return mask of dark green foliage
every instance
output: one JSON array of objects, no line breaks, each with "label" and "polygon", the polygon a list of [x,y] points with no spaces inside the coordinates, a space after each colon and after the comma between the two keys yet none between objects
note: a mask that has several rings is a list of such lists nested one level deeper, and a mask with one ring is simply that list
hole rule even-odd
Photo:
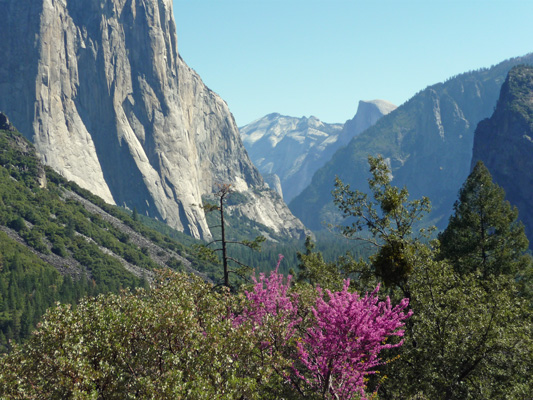
[{"label": "dark green foliage", "polygon": [[521,65],[515,67],[509,72],[506,85],[508,85],[507,92],[510,98],[506,100],[506,106],[511,108],[511,111],[517,113],[533,128],[533,108],[531,102],[533,94],[531,90],[533,87],[533,66],[527,65]]},{"label": "dark green foliage", "polygon": [[72,303],[81,297],[95,293],[85,279],[78,279],[74,281],[69,277],[62,277],[55,268],[43,262],[39,258],[27,251],[25,247],[9,238],[4,232],[0,232],[0,349],[0,353],[8,351],[11,346],[7,341],[12,340],[16,342],[27,338],[45,311],[57,301]]},{"label": "dark green foliage", "polygon": [[21,231],[26,230],[27,230],[27,228],[23,219],[21,216],[17,216],[16,218],[12,220],[9,224],[9,227],[20,233]]},{"label": "dark green foliage", "polygon": [[[342,231],[350,236],[361,235],[366,227],[373,235],[359,238],[379,246],[377,254],[371,257],[370,271],[386,283],[391,297],[397,299],[407,296],[414,314],[407,323],[405,340],[399,360],[383,366],[381,374],[371,378],[371,384],[377,384],[381,377],[388,376],[380,382],[379,399],[417,399],[532,399],[533,325],[530,291],[525,290],[527,259],[523,256],[527,245],[522,229],[517,229],[516,215],[503,200],[503,193],[492,184],[486,171],[479,166],[465,185],[462,194],[477,193],[467,198],[472,202],[465,212],[471,217],[463,224],[454,223],[453,217],[444,237],[449,241],[445,258],[438,250],[438,240],[429,245],[421,238],[412,238],[411,228],[428,206],[426,199],[419,202],[409,201],[407,191],[391,187],[387,169],[382,160],[370,158],[372,177],[369,181],[373,199],[359,192],[353,192],[338,180],[334,199],[346,215],[357,219]],[[473,232],[480,231],[475,222],[488,216],[486,207],[497,216],[498,223],[484,228],[505,251],[486,247],[484,258]],[[473,249],[474,256],[460,256],[463,242],[470,242],[466,249]],[[507,242],[504,236],[496,239],[496,235],[513,231],[518,237]],[[358,288],[362,291],[372,288],[360,281]],[[487,197],[476,196],[487,191]],[[497,255],[505,255],[494,261]]]},{"label": "dark green foliage", "polygon": [[[56,301],[74,303],[83,296],[111,291],[116,292],[124,288],[147,285],[144,277],[139,278],[127,271],[116,257],[106,253],[110,252],[139,267],[149,270],[159,267],[150,257],[146,248],[140,248],[132,243],[128,235],[98,215],[87,211],[81,203],[67,197],[66,190],[74,190],[81,195],[142,232],[148,232],[160,245],[185,253],[184,246],[151,230],[132,220],[128,213],[113,206],[106,205],[102,200],[63,178],[49,168],[43,168],[39,162],[32,145],[15,132],[0,131],[0,227],[5,226],[16,232],[27,247],[18,244],[1,232],[0,255],[3,264],[0,269],[0,352],[7,350],[7,340],[19,341],[26,338],[46,309]],[[68,275],[62,277],[54,267],[40,260],[32,251],[41,256],[54,255],[63,258],[55,266]],[[81,267],[65,268],[77,260]],[[46,172],[47,187],[40,186]]]},{"label": "dark green foliage", "polygon": [[492,274],[515,274],[531,265],[531,258],[526,254],[529,244],[524,232],[524,227],[518,219],[518,210],[506,201],[503,189],[494,183],[490,173],[481,161],[477,164],[459,192],[459,198],[454,207],[454,214],[450,219],[449,226],[438,236],[441,243],[441,257],[449,260],[457,271],[461,273],[473,272],[479,268],[484,276]]},{"label": "dark green foliage", "polygon": [[305,253],[299,252],[297,254],[298,262],[298,273],[295,280],[299,283],[306,282],[312,285],[318,285],[324,289],[335,290],[340,290],[342,287],[342,275],[336,262],[325,262],[322,253],[314,250],[315,249],[315,245],[312,241],[311,237],[307,237],[305,244]]},{"label": "dark green foliage", "polygon": [[438,400],[465,399],[529,399],[532,395],[533,327],[532,314],[527,300],[517,295],[517,286],[513,278],[503,275],[484,278],[478,273],[457,273],[453,267],[444,261],[435,261],[434,251],[430,247],[420,249],[414,261],[414,268],[409,280],[410,304],[414,312],[407,325],[405,340],[399,360],[384,367],[382,374],[389,376],[381,388],[380,399],[434,399]]},{"label": "dark green foliage", "polygon": [[[262,243],[261,252],[251,251],[246,247],[235,245],[229,245],[231,253],[235,258],[252,267],[256,273],[271,271],[276,265],[280,253],[285,257],[279,266],[279,271],[286,275],[288,274],[297,275],[300,261],[298,258],[298,252],[305,252],[305,242],[301,240],[287,240],[276,242],[268,240]],[[315,249],[322,255],[324,262],[329,263],[331,262],[336,263],[340,254],[350,253],[354,259],[362,258],[366,260],[374,251],[365,244],[347,240],[336,235],[324,231],[317,234],[316,237]]]},{"label": "dark green foliage", "polygon": [[39,185],[37,177],[38,177],[42,168],[35,154],[35,147],[30,143],[19,133],[15,131],[0,131],[0,165],[16,180],[22,182],[29,187],[33,188]]},{"label": "dark green foliage", "polygon": [[[428,198],[424,197],[420,200],[409,200],[409,195],[405,187],[401,189],[391,185],[391,175],[390,170],[381,156],[376,158],[369,156],[368,160],[372,177],[368,180],[373,199],[369,199],[368,195],[357,190],[353,191],[338,178],[335,183],[334,202],[341,210],[345,218],[350,218],[351,225],[338,227],[344,236],[353,238],[370,243],[378,248],[377,254],[371,258],[375,272],[387,286],[404,285],[412,271],[409,257],[414,253],[413,246],[420,238],[413,238],[413,225],[430,211],[430,203]],[[421,237],[425,236],[421,230]]]},{"label": "dark green foliage", "polygon": [[[309,237],[302,252],[303,242],[265,242],[261,253],[242,251],[242,246],[228,247],[234,257],[260,269],[273,268],[279,252],[287,256],[280,269],[298,266],[299,289],[309,288],[309,282],[330,290],[342,286],[342,279],[349,278],[360,293],[374,288],[377,279],[387,282],[387,292],[394,300],[408,295],[414,314],[408,322],[400,359],[382,366],[380,374],[370,378],[369,388],[379,382],[379,399],[532,399],[533,336],[531,302],[521,282],[527,279],[520,260],[524,253],[522,240],[508,241],[511,251],[489,253],[519,255],[501,258],[499,267],[478,268],[467,258],[458,258],[452,267],[453,246],[445,259],[439,259],[438,241],[428,246],[425,234],[414,235],[413,225],[429,208],[429,200],[411,201],[406,190],[393,187],[384,160],[371,158],[371,198],[337,181],[336,200],[345,214],[357,220],[341,231],[376,247],[377,253],[371,256],[367,247],[352,249],[354,256],[336,257],[353,245],[320,237],[316,246]],[[41,329],[47,335],[35,335],[26,347],[19,347],[0,365],[0,391],[13,398],[21,394],[43,398],[69,398],[80,394],[110,398],[136,397],[180,398],[293,398],[273,391],[267,376],[272,376],[276,363],[240,350],[254,347],[251,338],[223,319],[213,317],[227,314],[229,303],[241,298],[216,291],[193,276],[165,276],[155,291],[84,300],[77,309],[64,306],[51,310]],[[135,230],[151,237],[154,242],[186,256],[187,247],[139,223],[147,218],[114,208],[49,170],[47,189],[24,185],[4,168],[0,168],[0,225],[16,227],[28,244],[65,258],[73,257],[85,267],[91,280],[75,275],[62,275],[0,231],[0,352],[9,350],[8,339],[19,341],[26,338],[46,309],[56,301],[75,304],[80,297],[135,286],[147,287],[145,276],[138,278],[127,272],[116,258],[102,252],[102,247],[149,270],[152,266],[148,248],[134,246],[134,237],[120,231],[73,200],[61,200],[67,188],[90,198]],[[190,257],[193,267],[210,271],[212,277],[222,280],[221,270]],[[468,224],[452,228],[454,239],[472,236],[461,231],[472,226]],[[152,226],[176,236],[181,235],[156,221],[148,220]],[[183,267],[180,261],[172,257],[166,265],[177,270]],[[49,371],[50,366],[65,373],[65,379]],[[226,354],[243,354],[254,358],[228,358]],[[114,364],[100,363],[103,357],[113,360]],[[514,227],[516,215],[506,221]],[[508,232],[503,226],[492,233]]]},{"label": "dark green foliage", "polygon": [[177,259],[173,257],[172,258],[171,257],[167,263],[167,265],[170,269],[171,268],[176,271],[181,271],[183,270],[183,266],[182,262]]},{"label": "dark green foliage", "polygon": [[397,241],[391,240],[383,245],[378,252],[372,259],[372,264],[375,269],[376,275],[380,277],[386,285],[390,286],[402,282],[406,282],[409,276],[413,272],[413,267],[409,259],[409,252],[412,251],[410,245],[403,241]]}]

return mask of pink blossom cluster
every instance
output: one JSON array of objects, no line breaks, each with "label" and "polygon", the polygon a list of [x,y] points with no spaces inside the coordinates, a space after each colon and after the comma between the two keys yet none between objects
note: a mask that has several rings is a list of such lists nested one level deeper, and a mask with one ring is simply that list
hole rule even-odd
[{"label": "pink blossom cluster", "polygon": [[379,303],[378,295],[379,285],[369,296],[368,292],[362,299],[358,293],[349,293],[349,280],[346,280],[342,291],[334,293],[327,291],[328,301],[325,300],[322,290],[318,289],[319,296],[312,310],[316,323],[307,330],[307,334],[297,345],[299,360],[307,370],[305,375],[295,369],[296,375],[305,380],[310,386],[324,394],[328,392],[333,398],[350,399],[356,392],[364,398],[365,376],[376,373],[374,369],[382,363],[378,355],[382,350],[401,346],[403,341],[393,344],[387,342],[388,336],[403,336],[404,331],[399,329],[404,325],[403,321],[411,316],[412,311],[404,312],[408,305],[408,299],[403,299],[398,306],[392,307],[390,299]]},{"label": "pink blossom cluster", "polygon": [[242,314],[235,318],[235,322],[238,326],[245,321],[251,321],[257,326],[262,326],[268,316],[282,317],[287,323],[287,331],[284,339],[285,343],[294,334],[294,326],[301,321],[297,316],[297,306],[298,302],[296,294],[289,295],[288,293],[292,277],[288,276],[285,283],[283,283],[284,278],[283,274],[278,273],[279,266],[284,256],[280,255],[276,268],[268,277],[262,272],[257,280],[255,276],[251,277],[254,283],[253,291],[250,292],[246,291],[245,294],[249,302],[249,306],[243,310]]},{"label": "pink blossom cluster", "polygon": [[[297,357],[293,364],[293,383],[298,387],[303,381],[310,390],[320,392],[325,398],[350,399],[356,397],[365,399],[366,377],[376,372],[375,368],[383,363],[378,355],[382,350],[402,346],[403,340],[396,343],[387,343],[388,338],[392,336],[403,337],[402,322],[411,316],[412,311],[404,312],[408,306],[408,299],[403,299],[397,306],[393,307],[389,298],[380,302],[378,298],[379,285],[373,292],[362,297],[357,293],[349,292],[349,280],[345,281],[342,291],[333,293],[327,289],[325,297],[321,289],[317,288],[318,295],[315,306],[310,309],[314,318],[306,322],[306,327],[300,326],[302,319],[298,317],[298,296],[289,293],[291,276],[283,283],[284,277],[278,271],[281,255],[277,267],[268,277],[264,274],[260,274],[259,279],[253,278],[254,284],[253,291],[245,293],[249,302],[243,313],[235,318],[234,322],[239,325],[250,320],[256,327],[263,326],[269,317],[275,317],[276,322],[286,327],[282,345],[288,344],[289,339],[294,338],[297,342],[295,353]],[[263,349],[269,343],[262,344]]]}]

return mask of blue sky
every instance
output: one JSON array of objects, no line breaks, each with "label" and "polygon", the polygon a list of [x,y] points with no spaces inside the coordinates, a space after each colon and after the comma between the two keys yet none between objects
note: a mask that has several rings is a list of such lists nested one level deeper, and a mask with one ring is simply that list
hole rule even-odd
[{"label": "blue sky", "polygon": [[359,100],[385,99],[399,106],[421,89],[463,72],[493,65],[503,60],[533,52],[533,0],[271,0],[173,0],[178,36],[178,50],[188,65],[198,72],[207,86],[219,94],[228,104],[240,127],[271,112],[299,117],[313,115],[326,122],[344,122],[355,114]]}]

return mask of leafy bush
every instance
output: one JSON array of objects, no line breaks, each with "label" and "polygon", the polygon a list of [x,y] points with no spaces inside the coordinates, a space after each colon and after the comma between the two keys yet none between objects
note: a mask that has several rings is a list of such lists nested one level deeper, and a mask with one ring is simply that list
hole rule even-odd
[{"label": "leafy bush", "polygon": [[[315,305],[308,308],[312,301],[300,301],[299,294],[290,292],[289,282],[283,284],[283,276],[273,271],[268,278],[261,275],[250,292],[243,297],[215,291],[212,286],[193,276],[167,271],[159,276],[156,287],[152,290],[101,296],[84,300],[74,309],[67,305],[49,310],[36,334],[23,346],[17,346],[11,354],[0,360],[0,396],[50,398],[188,398],[201,399],[224,398],[228,399],[293,398],[314,398],[318,388],[326,399],[358,399],[366,393],[362,379],[377,365],[377,356],[381,348],[399,346],[382,344],[386,337],[393,335],[401,336],[401,321],[410,315],[403,312],[407,305],[406,301],[394,309],[387,303],[378,303],[374,293],[361,299],[357,294],[349,294],[347,282],[342,293],[332,294],[328,301],[318,292],[309,292],[301,298],[316,298]],[[335,338],[340,339],[363,361],[351,365],[351,371],[345,367],[346,352],[333,351],[328,343]],[[331,380],[324,381],[323,371],[315,371],[313,357],[331,367]],[[342,383],[346,376],[363,378],[358,382]],[[357,331],[340,322],[343,316]],[[333,321],[334,332],[325,325],[326,320]],[[361,340],[352,336],[353,331],[361,335]],[[357,391],[338,390],[349,386]],[[299,309],[308,317],[300,318]]]}]

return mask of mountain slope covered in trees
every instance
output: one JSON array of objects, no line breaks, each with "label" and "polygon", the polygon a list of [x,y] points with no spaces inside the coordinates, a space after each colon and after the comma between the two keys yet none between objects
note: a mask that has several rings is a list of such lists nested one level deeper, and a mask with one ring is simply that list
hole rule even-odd
[{"label": "mountain slope covered in trees", "polygon": [[[107,204],[76,184],[66,180],[49,168],[42,165],[33,146],[12,127],[4,115],[0,115],[0,351],[6,351],[10,339],[17,341],[26,338],[45,310],[57,301],[73,303],[84,296],[110,291],[115,292],[127,287],[146,286],[152,278],[154,269],[163,267],[194,272],[196,268],[209,267],[208,263],[199,264],[192,251],[182,244],[143,225],[128,212]],[[182,233],[180,240],[191,245],[193,241]],[[214,278],[216,274],[214,268],[209,274]]]},{"label": "mountain slope covered in trees", "polygon": [[[8,350],[8,340],[20,341],[26,339],[43,313],[57,301],[74,304],[82,297],[107,292],[117,292],[121,289],[147,285],[153,277],[154,270],[162,268],[191,272],[201,276],[204,280],[219,283],[222,278],[222,267],[200,258],[195,247],[204,243],[171,228],[164,223],[113,205],[106,204],[102,199],[64,178],[40,162],[35,149],[9,122],[6,116],[0,112],[0,352]],[[279,269],[285,273],[297,264],[296,254],[304,244],[297,240],[288,241],[267,227],[248,219],[237,211],[241,193],[232,193],[226,204],[226,232],[228,241],[237,241],[250,239],[262,234],[269,238],[259,253],[231,244],[227,247],[231,256],[258,271],[265,272],[272,269],[280,252],[287,254],[287,260]],[[321,244],[329,261],[345,251],[352,245],[329,241]],[[221,223],[210,212],[208,221],[217,239],[220,233],[215,227]]]},{"label": "mountain slope covered in trees", "polygon": [[[377,253],[367,261],[342,258],[327,264],[308,241],[306,254],[298,256],[303,265],[294,282],[277,271],[257,276],[245,292],[235,293],[218,289],[196,277],[166,270],[150,289],[84,299],[75,309],[63,304],[49,310],[35,336],[0,359],[0,398],[123,398],[125,393],[132,398],[255,399],[306,399],[351,400],[378,398],[385,400],[532,399],[533,333],[531,257],[525,253],[527,241],[522,230],[505,229],[520,225],[501,196],[490,195],[501,191],[492,181],[487,169],[470,174],[461,191],[455,216],[458,221],[491,205],[491,217],[480,225],[492,236],[491,245],[483,250],[483,237],[478,235],[480,224],[458,224],[451,221],[449,232],[428,244],[428,231],[413,228],[428,209],[428,199],[412,200],[405,188],[392,187],[390,171],[383,158],[369,158],[372,178],[369,184],[370,197],[337,181],[334,201],[353,220],[342,232],[348,237],[365,241],[377,247]],[[467,251],[454,258],[454,240],[468,241]],[[359,236],[362,225],[370,227],[371,235]],[[440,252],[439,239],[445,247]]]},{"label": "mountain slope covered in trees", "polygon": [[462,74],[423,90],[354,139],[345,147],[339,150],[326,165],[316,172],[310,185],[289,204],[291,209],[310,229],[321,229],[323,221],[330,223],[338,221],[338,214],[331,201],[331,193],[336,175],[353,187],[365,191],[368,175],[366,163],[367,156],[381,154],[391,168],[394,184],[401,187],[405,185],[414,197],[428,196],[432,202],[432,212],[428,218],[442,229],[451,213],[456,194],[470,171],[474,133],[477,123],[490,115],[494,109],[501,87],[509,70],[517,64],[533,64],[533,53],[525,56],[505,61],[490,68]]},{"label": "mountain slope covered in trees", "polygon": [[533,166],[533,67],[524,65],[515,67],[510,71],[504,84],[496,107],[491,117],[480,122],[475,133],[473,149],[472,168],[480,159],[484,163],[498,184],[505,190],[507,200],[519,209],[519,216],[524,224],[529,240],[533,243],[533,180],[532,176]]}]

